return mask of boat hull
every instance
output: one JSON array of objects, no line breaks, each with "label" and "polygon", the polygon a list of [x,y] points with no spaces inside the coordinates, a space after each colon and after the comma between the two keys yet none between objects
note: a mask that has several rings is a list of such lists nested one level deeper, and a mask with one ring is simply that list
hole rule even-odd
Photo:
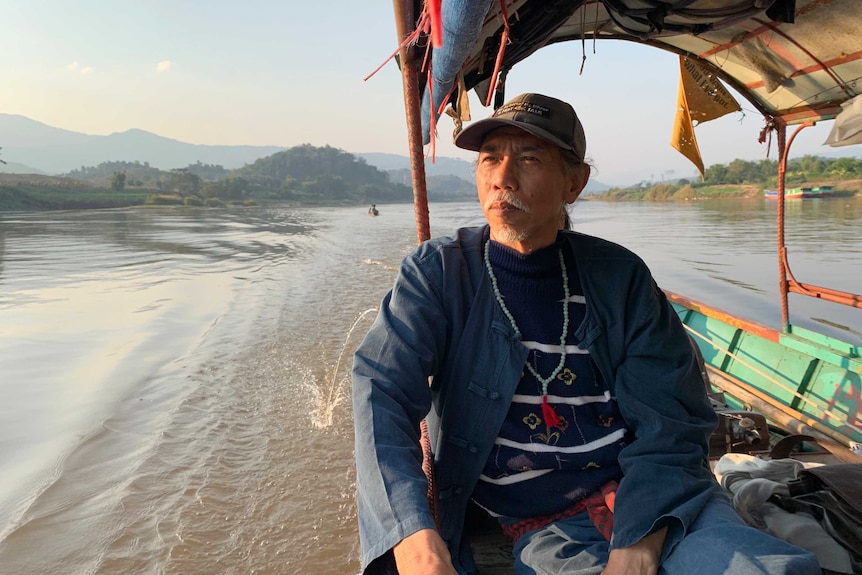
[{"label": "boat hull", "polygon": [[673,307],[703,354],[713,385],[729,394],[728,404],[740,409],[753,407],[757,411],[771,411],[771,418],[780,428],[797,427],[797,431],[811,430],[849,447],[862,441],[862,348],[821,334],[791,326],[785,333],[738,317],[672,293],[667,293]]},{"label": "boat hull", "polygon": [[819,198],[832,196],[834,191],[830,186],[824,186],[822,187],[806,188],[802,188],[802,198]]},{"label": "boat hull", "polygon": [[[792,189],[790,190],[785,190],[784,199],[801,199],[804,197],[801,189]],[[779,195],[777,190],[764,190],[764,196],[769,199],[778,199]]]},{"label": "boat hull", "polygon": [[[821,187],[807,187],[790,189],[786,189],[784,195],[785,199],[804,199],[828,197],[832,196],[835,190],[830,186],[823,186]],[[764,197],[771,199],[778,199],[779,195],[777,190],[764,190]]]}]

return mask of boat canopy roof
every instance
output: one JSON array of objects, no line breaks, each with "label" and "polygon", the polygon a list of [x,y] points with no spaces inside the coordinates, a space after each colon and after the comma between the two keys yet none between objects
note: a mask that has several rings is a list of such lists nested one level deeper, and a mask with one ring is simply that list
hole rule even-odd
[{"label": "boat canopy roof", "polygon": [[[786,125],[834,118],[841,110],[841,105],[862,92],[862,0],[442,0],[443,45],[432,52],[433,99],[438,112],[447,94],[455,87],[451,101],[457,101],[458,89],[475,90],[481,100],[491,102],[487,94],[495,89],[497,107],[503,96],[501,89],[508,70],[544,46],[561,42],[617,39],[654,46],[693,59],[749,100],[765,117]],[[422,13],[423,0],[414,0],[415,14]],[[573,63],[571,74],[579,73],[580,60]],[[428,110],[427,82],[426,87],[424,110]],[[501,52],[501,38],[509,37]],[[599,52],[587,58],[602,58]]]}]

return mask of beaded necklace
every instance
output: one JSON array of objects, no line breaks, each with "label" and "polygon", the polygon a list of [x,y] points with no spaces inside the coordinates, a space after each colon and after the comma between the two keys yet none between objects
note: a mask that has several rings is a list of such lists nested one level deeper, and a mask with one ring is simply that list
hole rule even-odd
[{"label": "beaded necklace", "polygon": [[[562,249],[558,252],[561,269],[564,295],[563,304],[563,325],[560,340],[561,357],[559,363],[547,379],[542,377],[528,360],[525,364],[528,370],[542,384],[542,410],[545,421],[550,428],[559,425],[561,421],[559,416],[548,403],[548,385],[560,372],[565,364],[566,354],[566,338],[568,334],[569,320],[569,300],[570,296],[567,271],[564,261]],[[504,314],[508,318],[513,329],[516,333],[520,333],[515,319],[507,307],[498,286],[498,282],[491,265],[489,253],[490,240],[485,243],[484,250],[484,260],[492,286],[495,297]]]}]

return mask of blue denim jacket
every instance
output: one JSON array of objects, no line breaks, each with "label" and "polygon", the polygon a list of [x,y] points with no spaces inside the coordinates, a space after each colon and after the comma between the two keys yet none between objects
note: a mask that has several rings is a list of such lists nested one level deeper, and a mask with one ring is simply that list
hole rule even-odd
[{"label": "blue denim jacket", "polygon": [[[384,298],[377,318],[355,354],[353,372],[357,505],[363,571],[402,539],[420,529],[436,527],[429,506],[419,438],[420,420],[426,418],[433,451],[440,518],[439,532],[448,545],[456,569],[463,574],[476,572],[469,547],[462,542],[466,506],[502,423],[529,353],[495,301],[482,258],[484,228],[463,228],[454,237],[431,240],[421,245],[403,261],[393,289]],[[575,332],[601,371],[636,438],[619,456],[623,475],[616,498],[612,547],[626,547],[666,525],[669,529],[663,555],[667,555],[718,487],[708,465],[708,439],[717,424],[687,334],[642,260],[625,248],[598,238],[572,232],[562,232],[571,245],[587,305],[586,317]]]}]

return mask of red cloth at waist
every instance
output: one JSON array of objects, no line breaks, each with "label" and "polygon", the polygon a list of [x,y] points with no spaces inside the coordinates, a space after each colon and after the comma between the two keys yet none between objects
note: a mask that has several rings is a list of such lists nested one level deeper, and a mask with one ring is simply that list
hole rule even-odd
[{"label": "red cloth at waist", "polygon": [[618,486],[617,480],[611,480],[605,484],[598,490],[580,500],[572,506],[562,511],[551,515],[535,518],[529,518],[510,524],[501,525],[503,532],[511,538],[513,542],[529,531],[541,528],[552,523],[587,511],[591,520],[598,531],[604,536],[606,540],[610,541],[613,529],[613,513],[615,497]]}]

